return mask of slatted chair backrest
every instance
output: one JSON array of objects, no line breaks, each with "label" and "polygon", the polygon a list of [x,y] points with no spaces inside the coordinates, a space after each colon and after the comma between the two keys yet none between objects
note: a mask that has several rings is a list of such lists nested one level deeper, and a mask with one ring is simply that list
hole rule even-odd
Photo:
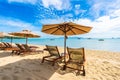
[{"label": "slatted chair backrest", "polygon": [[21,50],[25,50],[25,48],[20,44],[16,44],[19,49]]},{"label": "slatted chair backrest", "polygon": [[6,42],[2,42],[6,48],[9,48],[9,46]]},{"label": "slatted chair backrest", "polygon": [[57,46],[50,46],[46,45],[46,47],[47,49],[50,54],[51,55],[55,56],[59,56],[60,58],[60,54],[58,49]]},{"label": "slatted chair backrest", "polygon": [[5,43],[11,48],[12,48],[12,45],[9,43]]},{"label": "slatted chair backrest", "polygon": [[26,50],[30,51],[31,50],[29,46],[26,44],[22,44]]},{"label": "slatted chair backrest", "polygon": [[85,53],[84,48],[68,48],[67,46],[67,49],[69,56],[70,61],[74,62],[83,63],[85,60]]}]

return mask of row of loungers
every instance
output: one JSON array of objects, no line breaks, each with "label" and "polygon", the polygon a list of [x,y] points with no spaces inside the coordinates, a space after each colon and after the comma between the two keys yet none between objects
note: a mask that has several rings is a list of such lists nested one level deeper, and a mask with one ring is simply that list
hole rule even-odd
[{"label": "row of loungers", "polygon": [[1,42],[3,43],[0,43],[0,49],[3,50],[6,48],[11,48],[12,47],[10,43],[5,42]]},{"label": "row of loungers", "polygon": [[[42,52],[43,54],[43,50],[36,50],[34,46],[34,48],[30,46],[29,46],[26,44],[16,44],[16,46],[12,46],[11,44],[6,42],[2,42],[0,45],[0,49],[3,50],[11,50],[12,51],[11,54],[14,55],[12,54],[17,54],[17,55],[29,53],[34,52],[38,52],[36,53]],[[36,48],[37,48],[37,47],[36,46]]]},{"label": "row of loungers", "polygon": [[3,50],[10,50],[17,49],[17,47],[13,46],[9,43],[5,42],[1,42],[3,43],[0,43],[0,49]]},{"label": "row of loungers", "polygon": [[60,56],[62,55],[60,54],[58,49],[57,46],[50,46],[46,45],[46,49],[44,49],[48,51],[50,55],[48,56],[44,56],[41,62],[42,64],[45,60],[46,61],[52,62],[52,66],[54,66],[54,64],[60,61],[62,62],[60,63],[64,63],[62,67],[62,69],[67,69],[68,68],[72,69],[77,70],[76,75],[79,75],[81,71],[84,77],[85,75],[85,70],[84,66],[85,62],[85,53],[84,48],[68,48],[67,46],[67,50],[68,54],[67,52],[68,59],[65,64],[64,62],[63,59],[64,61],[64,56]]},{"label": "row of loungers", "polygon": [[42,52],[43,54],[43,50],[36,50],[36,49],[31,47],[31,46],[26,45],[28,44],[16,44],[18,48],[18,50],[14,49],[16,50],[12,50],[12,54],[17,54],[18,55],[23,54],[36,52],[34,53],[38,52],[36,53]]}]

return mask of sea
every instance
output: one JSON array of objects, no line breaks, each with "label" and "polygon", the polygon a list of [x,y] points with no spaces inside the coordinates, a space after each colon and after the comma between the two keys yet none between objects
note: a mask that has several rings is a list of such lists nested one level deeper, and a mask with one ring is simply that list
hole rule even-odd
[{"label": "sea", "polygon": [[[71,38],[67,38],[66,43],[67,46],[73,48],[77,48],[84,47],[85,49],[98,50],[110,51],[115,52],[120,52],[120,38],[87,38],[73,37],[69,37]],[[59,46],[62,47],[64,46],[64,37],[59,37],[61,38],[29,38],[28,40],[28,44],[43,45]],[[26,40],[27,39],[12,39],[12,43],[20,43],[25,44]],[[11,39],[5,38],[1,41],[4,42],[11,42]]]}]

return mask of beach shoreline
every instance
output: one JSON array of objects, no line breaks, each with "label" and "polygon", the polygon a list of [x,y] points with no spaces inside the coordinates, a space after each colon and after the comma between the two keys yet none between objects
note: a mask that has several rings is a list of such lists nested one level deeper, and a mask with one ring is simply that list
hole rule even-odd
[{"label": "beach shoreline", "polygon": [[[11,56],[10,53],[10,51],[0,51],[0,80],[57,80],[55,79],[60,80],[120,80],[120,52],[113,52],[105,51],[95,50],[91,50],[85,49],[86,61],[85,68],[86,72],[86,76],[82,76],[82,75],[77,76],[72,72],[61,74],[63,73],[59,70],[59,66],[58,65],[52,66],[51,67],[51,63],[47,62],[41,63],[41,61],[42,57],[48,54],[47,50],[46,52],[45,50],[44,53],[34,54],[22,56],[16,55]],[[38,46],[40,50],[44,49],[45,47],[46,46],[39,45],[35,45],[33,46]],[[63,48],[62,47],[58,47],[58,48],[61,54],[63,52]],[[32,45],[31,43],[30,45]]]}]

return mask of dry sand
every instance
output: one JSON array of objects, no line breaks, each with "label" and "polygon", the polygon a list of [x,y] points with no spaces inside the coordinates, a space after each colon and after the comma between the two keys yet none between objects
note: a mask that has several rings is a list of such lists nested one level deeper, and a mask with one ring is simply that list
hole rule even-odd
[{"label": "dry sand", "polygon": [[[85,66],[86,72],[86,76],[81,76],[83,75],[76,76],[74,72],[62,72],[57,64],[54,67],[50,65],[52,64],[48,62],[42,63],[41,62],[42,57],[48,54],[46,51],[43,53],[39,53],[39,54],[34,53],[30,55],[21,56],[15,55],[11,56],[10,53],[10,51],[4,51],[0,50],[0,80],[120,80],[120,52],[116,53],[118,52],[99,51],[97,50],[85,50],[86,57],[86,61],[87,61]],[[63,52],[63,48],[60,48],[59,46],[59,51],[62,52]],[[44,46],[39,46],[41,50],[42,48],[43,50]]]}]

